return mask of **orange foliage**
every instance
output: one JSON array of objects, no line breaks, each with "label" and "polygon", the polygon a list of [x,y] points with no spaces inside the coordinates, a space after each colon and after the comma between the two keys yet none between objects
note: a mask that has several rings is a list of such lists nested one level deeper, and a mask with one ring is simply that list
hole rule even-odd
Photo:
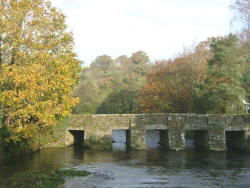
[{"label": "orange foliage", "polygon": [[166,112],[177,112],[181,113],[188,112],[192,112],[192,108],[193,102],[196,96],[195,87],[196,83],[201,83],[205,80],[207,65],[207,60],[210,56],[209,51],[203,47],[197,46],[195,53],[190,53],[190,54],[179,57],[174,60],[164,61],[156,61],[154,70],[151,73],[147,75],[147,83],[143,86],[139,100],[143,112],[149,113]]}]

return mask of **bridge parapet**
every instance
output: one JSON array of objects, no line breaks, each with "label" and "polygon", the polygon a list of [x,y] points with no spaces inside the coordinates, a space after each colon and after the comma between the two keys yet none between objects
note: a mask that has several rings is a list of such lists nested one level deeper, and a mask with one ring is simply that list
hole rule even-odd
[{"label": "bridge parapet", "polygon": [[[69,130],[80,130],[84,131],[84,139],[95,139],[100,143],[104,140],[112,140],[112,130],[125,130],[129,131],[128,142],[133,148],[147,148],[146,141],[146,136],[148,131],[153,130],[158,131],[160,136],[159,142],[168,142],[167,146],[171,149],[176,150],[181,150],[185,148],[185,137],[186,131],[194,131],[196,135],[195,136],[197,140],[203,140],[199,143],[207,142],[208,148],[211,150],[222,151],[227,149],[227,138],[231,138],[235,135],[238,137],[244,132],[245,136],[245,140],[249,140],[248,148],[250,145],[250,115],[226,115],[188,114],[160,113],[158,114],[120,114],[86,115],[72,115],[69,121],[69,124],[66,135],[66,139],[71,141],[66,141],[66,145],[72,144],[72,135],[70,135]],[[234,134],[238,131],[239,134]]]}]

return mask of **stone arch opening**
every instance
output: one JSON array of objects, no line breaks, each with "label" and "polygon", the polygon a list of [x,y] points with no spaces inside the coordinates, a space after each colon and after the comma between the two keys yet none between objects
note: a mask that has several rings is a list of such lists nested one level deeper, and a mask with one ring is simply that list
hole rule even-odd
[{"label": "stone arch opening", "polygon": [[185,144],[186,148],[191,148],[204,149],[208,149],[209,145],[209,141],[208,143],[209,138],[208,134],[208,130],[186,130],[185,133]]},{"label": "stone arch opening", "polygon": [[84,130],[69,130],[69,132],[72,136],[71,138],[71,142],[72,144],[70,145],[79,146],[83,146],[84,142]]},{"label": "stone arch opening", "polygon": [[244,150],[246,142],[245,137],[245,131],[228,131],[224,132],[226,133],[226,144],[227,150]]},{"label": "stone arch opening", "polygon": [[127,149],[125,148],[131,145],[131,132],[130,130],[122,129],[114,129],[116,130],[112,130],[112,145],[113,149],[122,150]]},{"label": "stone arch opening", "polygon": [[169,147],[168,130],[162,129],[148,129],[146,132],[146,147],[150,149],[157,148],[169,148]]}]

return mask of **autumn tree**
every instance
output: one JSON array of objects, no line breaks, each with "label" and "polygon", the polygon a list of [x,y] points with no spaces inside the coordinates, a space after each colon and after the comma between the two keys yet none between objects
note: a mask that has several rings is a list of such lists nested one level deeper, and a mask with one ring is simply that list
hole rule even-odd
[{"label": "autumn tree", "polygon": [[177,112],[181,113],[194,111],[193,106],[194,102],[197,98],[195,85],[203,82],[206,74],[207,60],[210,55],[207,46],[209,44],[209,40],[205,42],[201,42],[194,50],[194,53],[188,53],[173,60],[164,61],[160,61],[156,62],[155,67],[153,71],[147,75],[147,80],[146,84],[142,87],[141,94],[139,99],[143,112]]},{"label": "autumn tree", "polygon": [[143,76],[147,73],[148,69],[149,67],[150,69],[150,61],[149,57],[146,52],[140,50],[138,51],[133,53],[130,59],[131,59],[131,61],[134,72],[136,72],[138,75]]},{"label": "autumn tree", "polygon": [[107,55],[104,55],[96,57],[96,59],[92,62],[90,66],[91,66],[91,68],[99,69],[102,70],[106,70],[114,67],[114,65],[113,61],[111,57]]},{"label": "autumn tree", "polygon": [[246,95],[245,100],[250,101],[250,52],[250,5],[250,1],[248,0],[234,0],[232,6],[231,6],[235,12],[235,19],[232,21],[238,21],[241,25],[241,31],[238,35],[239,41],[238,48],[240,52],[241,58],[243,62],[241,67],[241,71],[243,75],[243,81],[242,86],[245,90],[246,91]]},{"label": "autumn tree", "polygon": [[114,64],[119,67],[119,66],[123,65],[127,63],[129,58],[125,55],[122,55],[118,57],[114,60]]},{"label": "autumn tree", "polygon": [[[0,138],[2,144],[7,145],[11,143],[18,143],[27,149],[35,149],[40,146],[35,144],[34,139],[37,135],[48,133],[51,127],[55,126],[62,120],[69,115],[73,106],[77,103],[77,99],[72,97],[72,89],[79,78],[80,67],[73,50],[73,38],[71,33],[66,31],[65,16],[61,13],[51,6],[50,2],[45,0],[0,0],[0,62],[1,66],[0,77],[0,118],[2,126],[10,133]],[[25,141],[25,145],[21,143]]]},{"label": "autumn tree", "polygon": [[240,65],[242,64],[242,60],[240,57],[239,52],[237,48],[237,39],[235,35],[231,34],[225,37],[213,38],[211,45],[211,50],[213,53],[213,57],[209,60],[208,67],[207,77],[204,84],[203,90],[203,94],[201,95],[198,108],[204,113],[243,113],[243,105],[241,101],[245,96],[245,92],[242,86],[242,82],[243,78],[242,73],[240,70]]}]

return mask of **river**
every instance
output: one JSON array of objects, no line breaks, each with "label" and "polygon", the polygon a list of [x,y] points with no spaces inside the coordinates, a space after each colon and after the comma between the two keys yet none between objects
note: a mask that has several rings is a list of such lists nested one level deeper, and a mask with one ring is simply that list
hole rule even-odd
[{"label": "river", "polygon": [[216,152],[202,151],[191,149],[176,152],[157,149],[147,150],[133,150],[127,149],[123,150],[103,151],[86,150],[78,147],[66,147],[68,148],[47,149],[42,151],[16,158],[11,158],[7,160],[0,162],[0,177],[6,177],[15,173],[33,170],[38,171],[45,169],[70,168],[83,169],[93,173],[87,177],[83,177],[67,178],[65,184],[60,186],[60,188],[165,188],[169,187],[174,188],[181,187],[185,188],[208,187],[229,187],[250,188],[250,154],[235,152]]}]

